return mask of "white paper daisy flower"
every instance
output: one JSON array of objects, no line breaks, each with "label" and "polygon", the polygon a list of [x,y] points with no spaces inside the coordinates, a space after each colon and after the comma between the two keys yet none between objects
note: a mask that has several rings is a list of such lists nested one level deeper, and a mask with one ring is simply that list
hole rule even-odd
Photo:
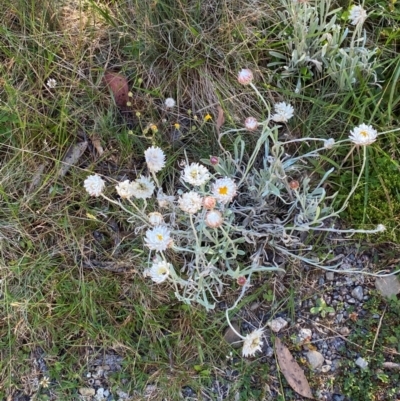
[{"label": "white paper daisy flower", "polygon": [[371,125],[362,124],[357,127],[355,127],[353,131],[350,131],[349,139],[354,143],[357,145],[363,146],[371,144],[376,141],[377,137],[377,130],[373,129]]},{"label": "white paper daisy flower", "polygon": [[57,86],[57,82],[54,78],[50,78],[48,79],[46,84],[48,88],[53,89]]},{"label": "white paper daisy flower", "polygon": [[362,25],[365,21],[367,17],[367,13],[365,9],[361,6],[353,5],[350,10],[349,16],[349,20],[350,20],[352,25],[358,25],[358,24]]},{"label": "white paper daisy flower", "polygon": [[251,131],[255,131],[258,127],[258,122],[256,118],[252,117],[247,117],[245,121],[245,126],[247,130]]},{"label": "white paper daisy flower", "polygon": [[212,192],[216,199],[220,202],[224,204],[230,202],[236,194],[237,187],[235,183],[231,178],[225,177],[226,178],[217,179],[212,187]]},{"label": "white paper daisy flower", "polygon": [[152,280],[158,284],[159,284],[165,281],[169,275],[172,265],[169,263],[165,261],[161,260],[154,263],[153,264],[149,270],[147,274],[150,276]]},{"label": "white paper daisy flower", "polygon": [[150,212],[148,216],[149,222],[152,226],[158,226],[162,224],[164,224],[164,219],[162,214],[158,212],[152,212],[151,214]]},{"label": "white paper daisy flower", "polygon": [[119,196],[124,199],[128,199],[134,196],[134,185],[128,180],[126,180],[120,183],[116,186],[116,190]]},{"label": "white paper daisy flower", "polygon": [[85,190],[89,193],[89,195],[96,197],[100,196],[105,186],[105,182],[104,181],[99,175],[95,174],[90,176],[86,178],[84,182],[84,186]]},{"label": "white paper daisy flower", "polygon": [[243,85],[248,85],[252,82],[253,78],[253,74],[251,70],[249,69],[242,69],[238,74],[238,82]]},{"label": "white paper daisy flower", "polygon": [[172,98],[169,98],[165,99],[165,100],[164,104],[166,108],[170,108],[172,109],[175,105],[176,103],[174,99]]},{"label": "white paper daisy flower", "polygon": [[152,146],[145,151],[145,156],[146,162],[148,167],[151,172],[157,172],[161,170],[165,165],[165,155],[161,148],[156,147]]},{"label": "white paper daisy flower", "polygon": [[144,241],[146,246],[151,250],[160,251],[158,252],[165,251],[170,245],[172,241],[170,236],[170,232],[168,228],[164,226],[158,226],[154,228],[147,231],[145,237]]},{"label": "white paper daisy flower", "polygon": [[204,184],[210,179],[210,175],[209,170],[205,167],[197,163],[193,163],[188,166],[185,167],[183,172],[182,175],[182,179],[192,185],[196,186],[200,186]]},{"label": "white paper daisy flower", "polygon": [[253,356],[258,351],[262,351],[261,347],[263,343],[262,339],[263,329],[258,329],[250,333],[245,337],[242,352],[243,357]]},{"label": "white paper daisy flower", "polygon": [[146,199],[151,197],[154,191],[155,187],[155,185],[152,180],[146,177],[142,176],[141,176],[133,182],[131,184],[133,193],[136,198],[142,199]]},{"label": "white paper daisy flower", "polygon": [[216,228],[220,227],[223,223],[224,220],[222,215],[220,211],[216,210],[212,210],[208,212],[207,213],[205,217],[205,222],[208,227],[212,228]]},{"label": "white paper daisy flower", "polygon": [[294,109],[290,104],[283,102],[281,102],[274,105],[274,109],[275,113],[271,117],[272,120],[276,122],[286,122],[291,118],[293,117],[294,113]]},{"label": "white paper daisy flower", "polygon": [[201,209],[202,205],[202,199],[200,195],[196,192],[192,191],[185,193],[178,199],[178,204],[181,210],[190,214],[193,214],[197,212]]}]

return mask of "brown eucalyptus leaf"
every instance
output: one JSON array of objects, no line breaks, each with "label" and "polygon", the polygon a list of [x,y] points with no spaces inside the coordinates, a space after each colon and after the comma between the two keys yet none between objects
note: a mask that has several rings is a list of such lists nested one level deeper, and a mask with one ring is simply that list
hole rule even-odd
[{"label": "brown eucalyptus leaf", "polygon": [[106,72],[103,79],[108,88],[110,89],[114,97],[115,102],[118,107],[124,109],[127,107],[127,103],[129,100],[128,92],[129,94],[129,87],[128,82],[125,76],[121,74],[114,72]]},{"label": "brown eucalyptus leaf", "polygon": [[278,336],[275,341],[275,347],[276,353],[278,360],[279,366],[282,373],[293,390],[304,397],[311,399],[314,399],[311,389],[305,375],[303,371],[291,354],[288,348],[282,343]]},{"label": "brown eucalyptus leaf", "polygon": [[63,159],[63,162],[60,168],[59,172],[59,176],[62,177],[66,175],[71,166],[76,165],[79,160],[85,151],[88,145],[88,141],[82,141],[84,142],[79,142],[71,146],[70,147],[67,152]]},{"label": "brown eucalyptus leaf", "polygon": [[219,105],[217,106],[218,112],[218,116],[216,122],[216,128],[218,133],[220,132],[220,128],[221,128],[225,121],[224,112],[221,106]]}]

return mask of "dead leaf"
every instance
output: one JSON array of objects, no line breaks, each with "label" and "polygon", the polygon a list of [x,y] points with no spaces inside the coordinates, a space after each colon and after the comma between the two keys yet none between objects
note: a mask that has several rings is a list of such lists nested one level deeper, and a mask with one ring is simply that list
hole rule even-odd
[{"label": "dead leaf", "polygon": [[114,72],[106,72],[103,79],[106,84],[113,94],[114,98],[116,104],[119,108],[126,109],[129,98],[128,94],[129,92],[129,86],[126,77],[121,74]]},{"label": "dead leaf", "polygon": [[62,177],[66,175],[71,166],[75,165],[79,160],[85,151],[88,145],[88,141],[83,141],[85,142],[80,142],[75,144],[71,146],[70,147],[67,152],[63,159],[63,162],[60,168],[59,172],[59,176]]},{"label": "dead leaf", "polygon": [[221,128],[225,121],[224,112],[221,106],[219,105],[217,106],[218,112],[218,116],[216,122],[216,128],[218,135],[219,133]]},{"label": "dead leaf", "polygon": [[277,337],[275,341],[275,347],[276,353],[278,360],[279,366],[282,372],[288,383],[293,389],[295,391],[302,396],[310,399],[314,399],[311,389],[304,373],[302,369],[294,359],[289,350],[286,346],[282,344],[281,340]]},{"label": "dead leaf", "polygon": [[101,140],[99,135],[97,134],[93,134],[91,138],[91,141],[99,156],[101,156],[104,152],[104,150],[101,144]]}]

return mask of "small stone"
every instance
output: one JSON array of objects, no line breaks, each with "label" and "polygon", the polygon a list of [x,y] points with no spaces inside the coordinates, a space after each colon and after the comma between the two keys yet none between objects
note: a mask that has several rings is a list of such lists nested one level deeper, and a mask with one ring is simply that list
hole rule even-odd
[{"label": "small stone", "polygon": [[376,278],[375,285],[378,290],[381,294],[382,295],[386,297],[390,297],[400,293],[400,280],[395,276],[393,277],[380,277]]},{"label": "small stone", "polygon": [[319,281],[319,285],[321,286],[324,285],[325,281],[323,277],[320,277],[318,283]]},{"label": "small stone", "polygon": [[331,370],[331,366],[329,365],[323,365],[321,368],[321,372],[324,373],[326,373],[330,371]]},{"label": "small stone", "polygon": [[343,401],[345,400],[345,396],[340,394],[333,394],[332,397],[332,401]]},{"label": "small stone", "polygon": [[362,301],[364,296],[363,292],[363,288],[360,286],[356,286],[351,293],[351,295],[355,298],[360,301]]},{"label": "small stone", "polygon": [[355,304],[356,302],[357,301],[353,298],[351,297],[347,299],[347,303],[350,304]]},{"label": "small stone", "polygon": [[304,342],[308,342],[312,337],[312,331],[309,329],[304,328],[300,329],[299,333],[296,338],[296,343],[299,344],[303,344]]},{"label": "small stone", "polygon": [[288,325],[288,322],[284,319],[280,317],[276,318],[278,319],[273,319],[272,321],[267,323],[267,327],[268,325],[271,329],[273,331],[277,333],[278,332],[282,329]]},{"label": "small stone", "polygon": [[333,281],[334,279],[334,272],[327,272],[326,275],[326,280],[329,281]]},{"label": "small stone", "polygon": [[345,326],[343,327],[339,330],[339,331],[341,335],[345,336],[349,335],[350,331],[351,330],[347,327]]},{"label": "small stone", "polygon": [[355,361],[355,364],[361,368],[362,369],[366,369],[368,367],[368,363],[364,358],[360,357]]},{"label": "small stone", "polygon": [[84,387],[80,388],[79,387],[78,393],[84,397],[89,397],[94,396],[96,392],[95,389],[91,388]]},{"label": "small stone", "polygon": [[[241,340],[243,339],[229,326],[226,330],[224,336],[225,341],[235,348],[240,348],[242,345]],[[232,323],[233,328],[239,333],[240,333],[240,329],[237,323]]]},{"label": "small stone", "polygon": [[306,353],[306,358],[307,358],[310,365],[313,370],[321,368],[324,362],[324,358],[322,354],[317,351],[310,351]]}]

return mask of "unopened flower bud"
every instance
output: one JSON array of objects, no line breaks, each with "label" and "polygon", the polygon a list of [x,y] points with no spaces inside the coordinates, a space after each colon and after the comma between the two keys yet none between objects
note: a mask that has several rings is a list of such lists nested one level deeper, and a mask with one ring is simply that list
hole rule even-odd
[{"label": "unopened flower bud", "polygon": [[253,79],[253,74],[251,70],[249,69],[243,69],[239,72],[238,77],[238,82],[243,85],[247,85],[251,83]]},{"label": "unopened flower bud", "polygon": [[216,204],[216,198],[215,198],[211,196],[208,196],[204,198],[203,203],[205,209],[211,210],[215,208]]},{"label": "unopened flower bud", "polygon": [[244,286],[245,285],[247,281],[245,277],[243,276],[241,276],[237,278],[237,284],[241,286]]},{"label": "unopened flower bud", "polygon": [[297,190],[298,189],[300,185],[298,181],[296,180],[292,180],[289,184],[290,188],[294,190]]},{"label": "unopened flower bud", "polygon": [[210,163],[215,166],[216,165],[220,162],[219,161],[218,157],[214,156],[211,156],[210,159]]},{"label": "unopened flower bud", "polygon": [[220,227],[223,223],[223,218],[221,212],[220,212],[216,210],[212,210],[206,213],[205,222],[208,227],[212,228],[216,228]]},{"label": "unopened flower bud", "polygon": [[245,121],[245,126],[247,130],[252,131],[256,130],[258,126],[258,121],[253,117],[247,117]]}]

